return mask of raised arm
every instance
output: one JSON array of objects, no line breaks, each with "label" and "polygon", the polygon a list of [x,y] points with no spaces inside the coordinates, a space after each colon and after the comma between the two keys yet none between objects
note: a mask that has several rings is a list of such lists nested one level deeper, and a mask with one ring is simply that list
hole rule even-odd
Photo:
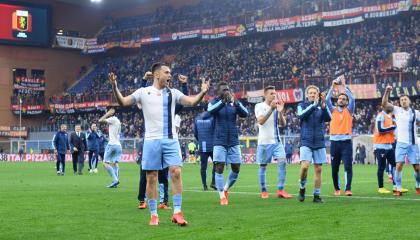
[{"label": "raised arm", "polygon": [[201,101],[208,91],[209,87],[209,81],[203,81],[201,86],[201,90],[200,93],[194,96],[186,96],[182,97],[181,102],[182,105],[187,106],[195,106]]},{"label": "raised arm", "polygon": [[266,124],[265,123],[271,115],[276,108],[276,104],[275,101],[272,101],[270,105],[270,110],[265,114],[262,113],[259,109],[255,109],[256,118],[258,123],[258,124],[262,125]]},{"label": "raised arm", "polygon": [[345,91],[349,99],[348,108],[351,114],[354,114],[355,108],[355,99],[351,91],[348,86],[345,86]]},{"label": "raised arm", "polygon": [[225,102],[221,99],[216,100],[218,101],[210,102],[208,105],[207,111],[211,113],[212,114],[214,114],[221,110],[225,105]]},{"label": "raised arm", "polygon": [[[188,79],[188,77],[183,75],[179,75],[178,78],[181,83],[181,91],[184,95],[188,95],[189,94],[188,89],[187,83]],[[175,109],[175,114],[177,114],[183,109],[183,105],[179,104],[176,104]]]},{"label": "raised arm", "polygon": [[108,77],[112,87],[112,90],[117,101],[120,106],[130,106],[134,104],[135,103],[135,99],[130,95],[130,96],[123,97],[117,86],[117,76],[113,73],[112,72],[108,74]]},{"label": "raised arm", "polygon": [[238,116],[242,118],[244,118],[248,116],[249,114],[249,112],[247,108],[243,106],[241,102],[237,100],[234,102],[235,108],[236,106]]},{"label": "raised arm", "polygon": [[98,122],[103,123],[107,123],[106,119],[113,115],[115,112],[116,111],[112,108],[108,110],[98,121]]},{"label": "raised arm", "polygon": [[284,106],[285,104],[283,100],[281,99],[280,98],[277,104],[277,108],[278,120],[278,127],[286,127],[286,119],[284,113]]},{"label": "raised arm", "polygon": [[333,113],[334,107],[331,100],[335,84],[335,82],[333,82],[333,85],[329,90],[325,100],[326,106],[327,106],[329,111]]},{"label": "raised arm", "polygon": [[319,104],[317,102],[313,102],[315,103],[309,105],[305,108],[304,108],[300,105],[298,105],[298,110],[297,115],[299,119],[305,119],[317,108],[315,107]]},{"label": "raised arm", "polygon": [[389,102],[389,97],[390,93],[392,90],[392,86],[387,86],[384,94],[382,100],[382,107],[385,108],[389,106],[391,106],[393,109],[393,105],[390,103]]},{"label": "raised arm", "polygon": [[396,126],[394,125],[389,126],[391,127],[385,128],[384,125],[384,120],[385,120],[383,116],[379,116],[376,121],[377,127],[379,133],[382,134],[392,131],[396,129]]}]

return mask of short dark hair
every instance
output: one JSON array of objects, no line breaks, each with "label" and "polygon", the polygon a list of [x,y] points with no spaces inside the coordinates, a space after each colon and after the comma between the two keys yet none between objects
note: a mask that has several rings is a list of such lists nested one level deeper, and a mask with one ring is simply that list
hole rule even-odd
[{"label": "short dark hair", "polygon": [[342,95],[346,96],[347,102],[349,99],[349,98],[347,94],[345,93],[339,93],[337,97],[341,96]]},{"label": "short dark hair", "polygon": [[219,90],[221,86],[228,86],[228,83],[224,81],[219,81],[221,82],[218,82],[217,86],[217,90]]},{"label": "short dark hair", "polygon": [[405,94],[401,94],[399,97],[400,100],[402,97],[406,97],[410,100],[411,100],[409,96],[410,95]]},{"label": "short dark hair", "polygon": [[271,85],[267,86],[264,88],[264,93],[265,93],[269,90],[275,90],[275,87]]},{"label": "short dark hair", "polygon": [[153,64],[151,70],[153,75],[155,72],[155,71],[159,70],[162,66],[166,66],[166,64],[162,62],[158,62]]}]

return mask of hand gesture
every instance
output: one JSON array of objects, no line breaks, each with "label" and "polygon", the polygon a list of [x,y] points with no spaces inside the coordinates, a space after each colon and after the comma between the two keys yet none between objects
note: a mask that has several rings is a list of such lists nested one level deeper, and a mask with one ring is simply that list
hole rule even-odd
[{"label": "hand gesture", "polygon": [[73,147],[73,151],[77,152],[79,150],[75,147]]},{"label": "hand gesture", "polygon": [[184,84],[185,83],[187,83],[188,79],[188,77],[184,75],[179,74],[181,75],[178,76],[179,81]]},{"label": "hand gesture", "polygon": [[108,78],[110,82],[113,87],[117,85],[116,84],[117,76],[112,72],[111,71],[108,75]]},{"label": "hand gesture", "polygon": [[276,109],[277,105],[277,101],[273,100],[270,105],[270,106],[272,110]]},{"label": "hand gesture", "polygon": [[115,109],[113,108],[112,108],[108,110],[107,114],[109,115],[113,115],[115,113]]},{"label": "hand gesture", "polygon": [[206,93],[208,92],[210,84],[210,80],[205,80],[203,79],[201,86],[201,92]]},{"label": "hand gesture", "polygon": [[393,88],[392,86],[388,85],[386,88],[386,92],[391,92]]},{"label": "hand gesture", "polygon": [[281,113],[285,110],[284,109],[285,104],[282,98],[279,98],[277,102],[277,111]]},{"label": "hand gesture", "polygon": [[232,95],[232,92],[229,92],[228,95],[232,103],[235,103],[236,101],[236,99],[233,93]]},{"label": "hand gesture", "polygon": [[144,74],[143,79],[146,80],[152,80],[153,79],[153,75],[152,72],[148,71]]},{"label": "hand gesture", "polygon": [[322,92],[321,95],[321,107],[324,108],[326,107],[326,92]]}]

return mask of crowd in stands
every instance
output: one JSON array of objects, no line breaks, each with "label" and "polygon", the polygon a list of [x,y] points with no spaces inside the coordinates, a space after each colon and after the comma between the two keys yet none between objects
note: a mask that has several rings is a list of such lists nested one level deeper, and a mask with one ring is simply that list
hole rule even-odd
[{"label": "crowd in stands", "polygon": [[[119,88],[131,93],[140,86],[141,78],[154,62],[161,61],[169,62],[172,68],[174,79],[171,84],[175,88],[179,87],[176,78],[177,73],[189,76],[190,93],[199,92],[199,87],[202,79],[211,79],[213,83],[220,80],[227,81],[235,91],[244,90],[258,90],[262,88],[262,83],[287,83],[283,87],[287,89],[299,87],[304,87],[304,79],[313,79],[322,80],[317,85],[325,84],[325,79],[331,79],[341,73],[345,73],[347,79],[351,79],[353,83],[373,83],[372,76],[376,76],[376,81],[384,81],[395,82],[394,78],[381,74],[388,71],[396,71],[389,62],[393,52],[406,51],[412,54],[412,64],[399,71],[420,76],[420,43],[416,40],[420,33],[420,19],[410,16],[405,18],[374,21],[332,29],[314,29],[297,34],[284,36],[279,33],[274,33],[242,38],[228,39],[210,42],[188,42],[146,47],[127,56],[101,58],[97,60],[96,73],[92,78],[82,80],[87,82],[83,93],[73,93],[63,99],[70,102],[109,98],[110,85],[107,80],[107,75],[110,71],[115,72],[118,77]],[[57,98],[51,100],[57,103]]]},{"label": "crowd in stands", "polygon": [[249,1],[235,0],[225,1],[221,5],[219,0],[202,0],[195,4],[177,8],[170,6],[161,7],[152,13],[139,16],[134,16],[116,19],[108,18],[108,25],[101,33],[98,38],[99,43],[126,41],[137,40],[143,37],[155,36],[162,34],[225,26],[235,24],[245,24],[252,23],[258,20],[289,17],[293,16],[310,14],[322,11],[330,11],[378,4],[389,3],[389,0],[360,0],[344,1],[322,0],[302,0],[298,1],[288,0],[255,0]]}]

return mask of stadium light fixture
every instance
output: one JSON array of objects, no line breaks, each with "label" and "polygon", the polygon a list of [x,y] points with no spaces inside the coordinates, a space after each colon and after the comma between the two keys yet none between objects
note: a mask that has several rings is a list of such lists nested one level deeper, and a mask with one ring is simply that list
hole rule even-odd
[{"label": "stadium light fixture", "polygon": [[89,0],[94,3],[98,3],[102,1],[103,0]]}]

